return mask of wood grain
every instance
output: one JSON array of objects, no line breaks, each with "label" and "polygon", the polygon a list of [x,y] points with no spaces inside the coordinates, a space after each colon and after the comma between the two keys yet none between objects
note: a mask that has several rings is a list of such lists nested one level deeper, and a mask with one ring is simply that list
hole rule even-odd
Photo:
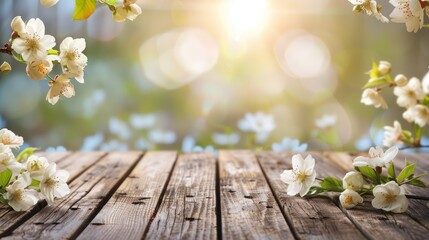
[{"label": "wood grain", "polygon": [[191,153],[189,154],[181,154],[178,159],[158,211],[145,235],[146,239],[216,239],[217,235],[216,212],[216,161],[212,153]]},{"label": "wood grain", "polygon": [[[286,192],[287,185],[280,180],[280,175],[284,170],[292,168],[291,160],[293,153],[260,152],[257,155],[262,168],[273,190],[273,192],[280,203],[283,212],[287,217],[299,239],[352,239],[350,238],[360,239],[365,238],[362,234],[350,220],[334,202],[327,197],[304,198],[297,196],[288,196]],[[338,174],[338,171],[332,172],[325,168],[327,164],[321,160],[321,155],[313,153],[312,155],[316,161],[315,170],[319,176],[324,175],[329,175]],[[302,155],[306,158],[306,153]]]},{"label": "wood grain", "polygon": [[[12,234],[4,239],[65,239],[74,238],[91,221],[94,216],[113,193],[139,159],[142,153],[138,152],[113,152],[102,158],[97,164],[92,166],[77,178],[70,184],[71,193],[66,197],[62,199],[58,199],[52,206],[45,207],[12,232]],[[80,158],[83,153],[79,153],[74,160],[77,163],[84,160]]]},{"label": "wood grain", "polygon": [[[364,203],[364,204],[348,210],[343,208],[344,213],[348,216],[363,233],[376,239],[426,239],[429,232],[429,230],[420,223],[429,217],[427,216],[415,215],[411,216],[411,212],[425,211],[414,201],[410,201],[409,208],[406,213],[401,214],[397,214],[376,209],[373,208],[371,204],[372,197],[366,197]],[[352,159],[356,157],[349,154],[325,153],[325,158],[323,159],[334,166],[343,165],[336,162],[346,162],[350,163],[348,169],[344,169],[344,173],[353,169],[352,164]],[[421,221],[416,219],[420,218],[423,217]]]},{"label": "wood grain", "polygon": [[79,235],[78,239],[125,239],[129,240],[134,239],[141,239],[150,219],[154,212],[163,190],[171,171],[177,155],[175,152],[148,152],[133,170],[106,205],[102,209],[85,230]]},{"label": "wood grain", "polygon": [[[45,157],[51,162],[57,162],[57,169],[63,169],[69,171],[70,174],[69,183],[90,165],[95,163],[103,154],[101,153],[93,152],[91,153],[72,153],[74,154],[66,153],[37,153],[36,155]],[[28,218],[33,215],[45,206],[46,206],[46,201],[41,201],[35,206],[30,210],[26,212],[16,212],[7,206],[0,206],[0,238],[10,233],[14,229],[24,222]],[[71,162],[75,162],[77,158],[80,162],[74,165],[68,164]]]},{"label": "wood grain", "polygon": [[221,151],[219,154],[219,168],[221,205],[222,227],[222,239],[293,239],[292,232],[287,224],[264,176],[258,164],[254,153],[249,151]]}]

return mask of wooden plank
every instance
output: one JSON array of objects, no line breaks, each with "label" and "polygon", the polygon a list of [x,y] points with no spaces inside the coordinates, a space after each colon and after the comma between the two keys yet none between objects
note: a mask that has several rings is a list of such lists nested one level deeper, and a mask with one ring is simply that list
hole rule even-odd
[{"label": "wooden plank", "polygon": [[148,239],[216,239],[217,235],[216,208],[216,161],[212,153],[191,153],[187,154],[181,154],[178,159],[170,180],[159,208],[144,237]]},{"label": "wooden plank", "polygon": [[[8,236],[4,239],[20,239],[24,238],[39,239],[62,239],[75,238],[92,219],[114,192],[121,182],[128,174],[139,159],[142,153],[140,152],[113,152],[104,157],[96,164],[83,173],[70,184],[71,193],[66,197],[62,199],[58,199],[53,205],[44,208],[29,219],[15,230]],[[79,157],[74,159],[74,163],[79,163],[82,159]]]},{"label": "wooden plank", "polygon": [[141,239],[144,233],[150,219],[154,212],[168,178],[170,174],[177,155],[175,152],[148,152],[118,189],[114,195],[91,222],[89,226],[79,235],[78,239]]},{"label": "wooden plank", "polygon": [[[378,239],[425,239],[429,233],[429,230],[421,224],[429,216],[412,216],[410,213],[424,210],[414,201],[410,200],[409,210],[405,213],[401,214],[397,214],[376,209],[373,208],[368,198],[363,202],[365,203],[349,210],[342,208],[344,212],[364,234],[373,238]],[[334,166],[347,166],[343,164],[348,161],[349,165],[348,169],[344,169],[344,173],[353,169],[352,160],[357,156],[343,153],[340,154],[336,153],[325,153],[323,159]],[[420,218],[424,217],[420,220],[414,220]],[[340,161],[340,165],[336,163]]]},{"label": "wooden plank", "polygon": [[[7,206],[0,206],[0,237],[4,236],[10,232],[19,225],[46,205],[46,202],[38,202],[38,204],[30,210],[26,212],[16,212]],[[80,154],[76,153],[72,154],[68,153],[46,153],[38,152],[37,155],[45,157],[51,162],[57,162],[57,169],[64,169],[71,172],[69,182],[74,178],[82,171],[86,168],[83,167],[77,168],[74,166],[61,164],[66,163],[78,157],[80,158],[88,164],[97,160],[101,155],[101,153],[94,153]]]},{"label": "wooden plank", "polygon": [[[293,153],[260,152],[257,155],[262,168],[271,186],[276,197],[280,203],[282,209],[289,222],[293,228],[298,238],[303,239],[348,239],[352,238],[359,239],[365,238],[359,230],[333,201],[327,197],[304,198],[297,196],[288,196],[286,193],[287,185],[280,180],[280,175],[284,170],[292,168],[291,160]],[[326,164],[320,160],[321,156],[313,153],[312,154],[316,161],[315,170],[318,176],[331,174]],[[307,153],[302,155],[306,157]]]},{"label": "wooden plank", "polygon": [[220,194],[222,224],[222,238],[227,239],[292,239],[293,235],[282,213],[258,164],[254,153],[249,151],[220,151],[219,158]]}]

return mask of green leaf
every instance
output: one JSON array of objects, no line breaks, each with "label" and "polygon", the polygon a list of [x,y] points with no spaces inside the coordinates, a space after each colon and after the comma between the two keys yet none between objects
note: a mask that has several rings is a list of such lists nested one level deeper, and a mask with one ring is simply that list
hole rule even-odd
[{"label": "green leaf", "polygon": [[411,180],[406,184],[413,185],[419,187],[421,187],[426,188],[427,186],[424,182],[419,179],[416,178]]},{"label": "green leaf", "polygon": [[330,177],[325,177],[321,183],[320,182],[320,187],[328,191],[341,192],[344,190],[342,186],[342,180],[336,178]]},{"label": "green leaf", "polygon": [[392,161],[389,166],[388,168],[388,172],[389,176],[393,178],[394,179],[396,179],[396,175],[394,167],[393,161]]},{"label": "green leaf", "polygon": [[31,186],[36,187],[40,187],[40,181],[33,179],[32,180],[32,181],[30,185]]},{"label": "green leaf", "polygon": [[328,191],[324,189],[324,188],[316,186],[312,186],[309,191],[306,195],[307,196],[311,196],[316,195],[320,193],[322,193]]},{"label": "green leaf", "polygon": [[101,2],[106,4],[109,5],[114,6],[116,4],[117,0],[102,0]]},{"label": "green leaf", "polygon": [[416,166],[416,163],[412,164],[410,164],[405,167],[399,174],[397,178],[397,183],[402,183],[402,182],[413,174]]},{"label": "green leaf", "polygon": [[377,174],[375,170],[372,168],[368,166],[364,166],[360,167],[357,167],[358,171],[362,173],[363,176],[367,178],[370,182],[377,184],[379,183],[379,179]]},{"label": "green leaf", "polygon": [[372,80],[367,82],[364,86],[363,89],[370,88],[378,87],[388,84],[388,83],[385,77],[380,77],[382,78],[372,79]]},{"label": "green leaf", "polygon": [[19,162],[25,162],[34,152],[35,151],[39,149],[37,148],[27,148],[25,149],[17,156],[16,160]]},{"label": "green leaf", "polygon": [[88,18],[92,15],[96,8],[96,0],[75,0],[75,7],[74,12],[72,18],[74,20],[83,20]]},{"label": "green leaf", "polygon": [[48,55],[59,55],[59,51],[54,49],[50,49],[49,51],[48,49]]},{"label": "green leaf", "polygon": [[6,169],[6,170],[0,173],[0,186],[4,188],[5,187],[6,187],[9,182],[12,175],[12,171],[10,169]]}]

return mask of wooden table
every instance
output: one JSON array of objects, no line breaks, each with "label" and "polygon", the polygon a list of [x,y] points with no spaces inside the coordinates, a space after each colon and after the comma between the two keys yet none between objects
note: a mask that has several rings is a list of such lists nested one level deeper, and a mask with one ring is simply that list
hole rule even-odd
[{"label": "wooden table", "polygon": [[[286,185],[280,181],[279,176],[283,170],[291,168],[291,153],[287,152],[280,153],[243,151],[220,151],[218,160],[210,153],[200,153],[180,154],[176,152],[95,152],[39,153],[56,162],[59,168],[68,170],[70,174],[69,185],[72,192],[66,197],[58,200],[51,206],[46,206],[46,202],[41,202],[29,212],[15,212],[8,208],[0,208],[0,236],[6,239],[122,239],[263,239],[291,239],[295,238],[310,239],[429,239],[429,215],[428,200],[411,199],[408,211],[404,214],[393,214],[371,208],[370,201],[352,210],[346,210],[339,206],[338,200],[329,196],[310,198],[291,197],[286,195]],[[351,161],[355,156],[347,153],[311,153],[316,160],[316,170],[319,177],[330,175],[341,177],[352,168]],[[419,168],[429,170],[429,154],[407,155],[410,162],[419,162]],[[421,197],[429,197],[429,190],[408,188],[406,193]],[[404,154],[395,161],[398,165],[403,165]]]}]

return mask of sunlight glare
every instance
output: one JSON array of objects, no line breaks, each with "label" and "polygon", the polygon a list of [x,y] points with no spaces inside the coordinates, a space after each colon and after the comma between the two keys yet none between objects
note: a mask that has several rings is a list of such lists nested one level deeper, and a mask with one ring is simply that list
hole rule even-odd
[{"label": "sunlight glare", "polygon": [[264,23],[265,22],[268,8],[267,0],[231,0],[226,2],[227,3],[223,11],[226,16],[225,20],[228,27],[232,34],[236,36],[242,36],[261,28]]}]

